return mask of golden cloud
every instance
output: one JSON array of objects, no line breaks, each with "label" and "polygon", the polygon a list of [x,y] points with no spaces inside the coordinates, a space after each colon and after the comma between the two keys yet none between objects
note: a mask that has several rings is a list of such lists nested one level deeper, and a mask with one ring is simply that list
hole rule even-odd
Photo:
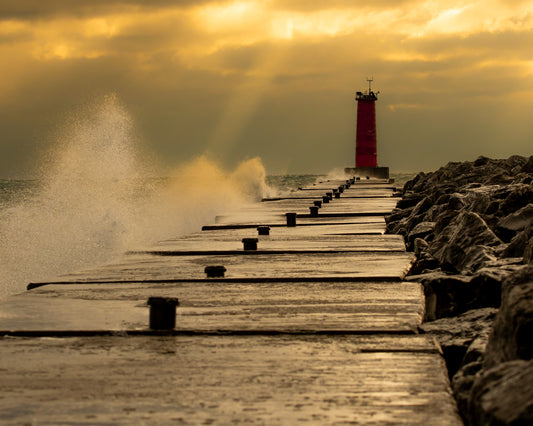
[{"label": "golden cloud", "polygon": [[[403,118],[405,114],[421,114],[432,106],[444,110],[460,99],[461,105],[484,107],[492,100],[514,102],[524,111],[531,105],[533,81],[533,4],[529,1],[401,0],[378,0],[370,2],[301,0],[170,1],[110,0],[25,0],[4,0],[0,6],[0,65],[4,71],[0,87],[0,104],[15,110],[17,105],[29,105],[29,99],[39,99],[43,105],[95,90],[115,89],[149,117],[158,139],[176,133],[175,110],[181,111],[184,117],[180,125],[187,129],[190,121],[200,130],[190,130],[206,145],[232,147],[258,115],[270,118],[270,132],[282,132],[277,124],[289,114],[301,114],[294,120],[301,128],[290,130],[291,123],[284,122],[284,131],[297,136],[308,121],[319,123],[312,105],[318,108],[337,97],[346,97],[346,104],[324,107],[330,111],[330,122],[353,103],[351,91],[362,83],[366,75],[375,75],[377,89],[384,91],[380,103],[386,113]],[[151,102],[156,105],[147,112],[142,105]]]}]

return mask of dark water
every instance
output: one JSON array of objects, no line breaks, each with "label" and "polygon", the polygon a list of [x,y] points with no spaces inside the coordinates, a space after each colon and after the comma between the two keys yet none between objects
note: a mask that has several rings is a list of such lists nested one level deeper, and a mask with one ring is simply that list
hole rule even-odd
[{"label": "dark water", "polygon": [[[31,200],[38,196],[44,185],[37,180],[5,179],[0,179],[0,210],[24,202],[31,202]],[[265,181],[266,185],[274,192],[285,192],[293,190],[299,187],[309,185],[315,182],[317,178],[324,176],[318,175],[304,174],[306,175],[267,175]],[[170,178],[153,178],[139,183],[139,196],[145,195],[158,188],[163,188],[168,185]]]},{"label": "dark water", "polygon": [[[30,203],[38,197],[43,188],[43,184],[39,180],[4,179],[0,179],[0,211],[5,209],[11,206],[15,206],[25,202]],[[289,192],[301,187],[313,184],[316,180],[325,175],[319,175],[306,174],[302,175],[266,175],[265,183],[268,188],[267,192],[278,193]],[[153,178],[137,182],[138,197],[148,196],[152,192],[167,186],[172,178]]]}]

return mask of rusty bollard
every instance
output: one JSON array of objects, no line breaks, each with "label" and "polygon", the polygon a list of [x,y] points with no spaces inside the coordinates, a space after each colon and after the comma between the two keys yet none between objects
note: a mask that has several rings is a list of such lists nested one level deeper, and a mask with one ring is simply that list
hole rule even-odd
[{"label": "rusty bollard", "polygon": [[328,196],[323,196],[322,201],[323,204],[329,203],[329,199],[330,200]]},{"label": "rusty bollard", "polygon": [[313,216],[318,216],[318,211],[319,207],[315,206],[311,206],[309,207],[310,211],[310,215]]},{"label": "rusty bollard", "polygon": [[257,250],[257,245],[258,239],[256,238],[243,238],[242,240],[243,244],[243,248],[245,251],[256,250]]},{"label": "rusty bollard", "polygon": [[150,306],[149,321],[149,325],[150,329],[161,330],[171,330],[175,328],[176,322],[176,308],[179,304],[178,298],[166,297],[150,297],[146,303]]},{"label": "rusty bollard", "polygon": [[290,212],[291,213],[286,213],[287,226],[290,227],[295,227],[296,225],[296,213]]},{"label": "rusty bollard", "polygon": [[270,227],[268,226],[259,226],[257,227],[258,235],[269,235],[270,233]]},{"label": "rusty bollard", "polygon": [[313,202],[314,206],[318,206],[316,207],[321,208],[322,204],[322,201],[317,201],[319,200]]},{"label": "rusty bollard", "polygon": [[223,278],[226,271],[226,267],[219,265],[215,266],[206,266],[204,270],[208,278]]}]

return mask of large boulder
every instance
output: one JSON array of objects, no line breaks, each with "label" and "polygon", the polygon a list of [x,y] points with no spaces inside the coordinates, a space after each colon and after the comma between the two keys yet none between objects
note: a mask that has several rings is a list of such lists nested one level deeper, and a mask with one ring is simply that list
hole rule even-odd
[{"label": "large boulder", "polygon": [[405,209],[411,207],[413,207],[420,201],[424,198],[424,196],[420,194],[414,193],[405,193],[401,200],[399,200],[397,204],[397,208],[401,209]]},{"label": "large boulder", "polygon": [[441,271],[437,271],[424,274],[407,276],[406,280],[421,283],[423,287],[426,302],[425,321],[433,321],[440,318],[447,317],[459,314],[458,309],[458,299],[463,299],[463,293],[470,283],[470,278],[460,275],[451,275]]},{"label": "large boulder", "polygon": [[521,169],[521,173],[532,174],[533,174],[533,156],[530,156],[527,161],[522,167]]},{"label": "large boulder", "polygon": [[[452,272],[462,272],[470,273],[483,266],[486,261],[494,260],[494,255],[491,248],[499,246],[503,243],[494,233],[478,213],[462,210],[451,219],[447,216],[442,218],[435,224],[435,230],[442,228],[441,232],[435,235],[435,239],[430,243],[429,248],[430,253],[448,270]],[[448,222],[443,228],[440,220],[447,220]]]},{"label": "large boulder", "polygon": [[478,213],[482,214],[486,213],[491,205],[492,201],[492,192],[500,186],[482,186],[479,184],[471,184],[464,188],[460,191],[464,193],[464,202],[469,210]]},{"label": "large boulder", "polygon": [[426,302],[425,321],[432,321],[442,318],[458,315],[472,309],[477,309],[487,307],[496,307],[500,306],[501,282],[502,277],[485,271],[469,276],[459,274],[451,275],[439,270],[424,274],[408,276],[405,280],[422,283]]},{"label": "large boulder", "polygon": [[521,231],[530,226],[533,225],[533,204],[530,203],[525,206],[513,212],[499,221],[498,227],[510,231],[514,231],[516,232]]},{"label": "large boulder", "polygon": [[533,264],[533,236],[531,236],[525,245],[523,258],[523,262],[526,264]]},{"label": "large boulder", "polygon": [[416,239],[423,239],[431,235],[434,231],[435,223],[433,222],[420,222],[411,229],[408,234],[406,243],[408,251],[414,251],[414,243]]},{"label": "large boulder", "polygon": [[494,194],[495,198],[500,200],[499,208],[496,214],[499,217],[504,217],[524,207],[533,202],[533,185],[529,184],[514,184],[505,186]]},{"label": "large boulder", "polygon": [[[435,337],[441,346],[450,376],[453,376],[460,367],[465,363],[469,363],[480,360],[481,355],[484,350],[492,325],[495,316],[498,310],[495,308],[482,308],[468,311],[455,317],[444,318],[429,322],[423,323],[420,327],[421,332],[429,334]],[[484,339],[483,343],[480,338]]]},{"label": "large boulder", "polygon": [[509,159],[504,160],[504,163],[507,169],[514,173],[518,173],[522,168],[528,161],[529,160],[525,157],[518,155],[513,155],[508,158]]},{"label": "large boulder", "polygon": [[507,242],[511,241],[517,234],[532,226],[533,226],[533,204],[531,203],[527,205],[499,220],[497,224],[496,231],[500,238]]},{"label": "large boulder", "polygon": [[409,272],[410,275],[417,275],[440,271],[440,265],[438,261],[429,253],[428,248],[428,242],[421,238],[415,238],[413,242],[413,249],[416,259]]},{"label": "large boulder", "polygon": [[519,359],[530,360],[533,356],[533,266],[525,266],[509,276],[504,282],[502,288],[502,301],[499,313],[496,317],[493,330],[487,348],[485,359],[485,366],[489,368],[503,362]]},{"label": "large boulder", "polygon": [[486,330],[481,333],[468,347],[465,354],[462,359],[462,363],[460,367],[451,379],[451,386],[460,412],[465,419],[468,415],[468,407],[472,388],[475,382],[477,373],[482,370],[483,362],[483,356],[489,337],[490,330]]},{"label": "large boulder", "polygon": [[390,216],[386,217],[387,227],[387,232],[402,235],[407,238],[412,229],[423,220],[426,213],[433,205],[433,201],[429,197],[425,197],[417,202],[415,206],[410,206],[402,211],[409,214],[404,214],[396,210]]},{"label": "large boulder", "polygon": [[467,420],[471,426],[498,425],[533,425],[533,361],[516,360],[501,363],[487,370],[483,370],[477,374],[469,395]]},{"label": "large boulder", "polygon": [[[523,258],[525,256],[525,252],[530,240],[533,238],[533,226],[529,226],[517,234],[516,234],[502,253],[502,257],[519,257]],[[528,263],[528,261],[524,261],[524,263]]]}]

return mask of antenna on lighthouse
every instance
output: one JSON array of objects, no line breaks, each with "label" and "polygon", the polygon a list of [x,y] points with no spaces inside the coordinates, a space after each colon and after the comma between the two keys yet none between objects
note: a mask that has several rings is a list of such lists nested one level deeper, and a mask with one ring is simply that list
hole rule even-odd
[{"label": "antenna on lighthouse", "polygon": [[371,94],[371,84],[373,81],[373,76],[370,78],[367,77],[367,81],[369,85],[368,95],[369,94]]}]

